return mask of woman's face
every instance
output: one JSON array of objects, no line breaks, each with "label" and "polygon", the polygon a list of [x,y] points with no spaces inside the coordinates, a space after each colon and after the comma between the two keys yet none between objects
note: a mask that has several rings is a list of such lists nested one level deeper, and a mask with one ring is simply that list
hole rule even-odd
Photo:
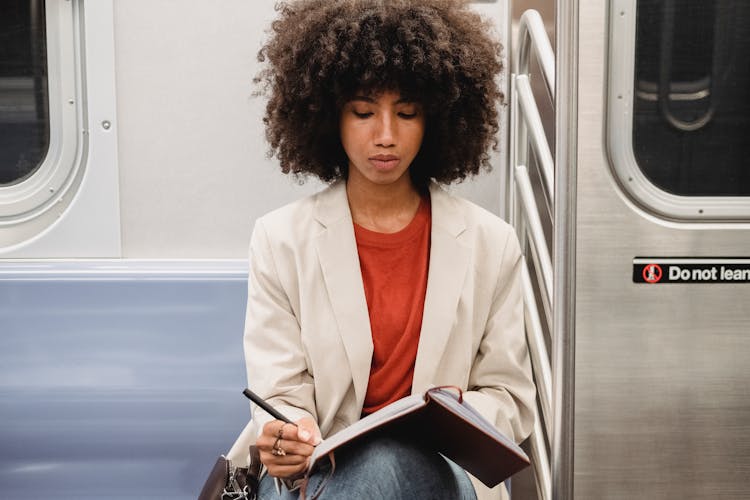
[{"label": "woman's face", "polygon": [[340,119],[340,129],[341,141],[349,161],[349,182],[362,182],[377,185],[386,185],[410,181],[408,169],[421,147],[425,126],[425,121],[422,107],[417,103],[403,99],[398,92],[388,91],[373,95],[357,95],[343,106]]}]

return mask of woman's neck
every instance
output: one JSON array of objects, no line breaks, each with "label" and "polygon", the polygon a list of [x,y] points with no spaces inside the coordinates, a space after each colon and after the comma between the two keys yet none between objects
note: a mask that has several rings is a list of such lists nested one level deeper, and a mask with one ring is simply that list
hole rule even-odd
[{"label": "woman's neck", "polygon": [[359,182],[354,179],[347,180],[347,194],[353,221],[364,228],[381,233],[394,233],[406,227],[412,220],[416,214],[422,197],[412,183],[407,173],[403,181],[382,185]]}]

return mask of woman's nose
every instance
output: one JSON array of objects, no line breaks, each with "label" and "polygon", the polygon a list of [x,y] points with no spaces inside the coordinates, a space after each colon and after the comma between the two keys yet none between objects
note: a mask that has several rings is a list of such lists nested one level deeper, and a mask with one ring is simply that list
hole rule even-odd
[{"label": "woman's nose", "polygon": [[388,114],[384,114],[377,122],[377,127],[375,136],[376,142],[377,146],[388,147],[395,145],[395,141],[396,133],[394,120]]}]

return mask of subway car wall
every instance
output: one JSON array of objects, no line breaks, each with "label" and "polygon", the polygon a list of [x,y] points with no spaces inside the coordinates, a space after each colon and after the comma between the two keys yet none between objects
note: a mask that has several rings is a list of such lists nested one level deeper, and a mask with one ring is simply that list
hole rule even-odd
[{"label": "subway car wall", "polygon": [[[264,103],[252,81],[259,68],[256,56],[275,11],[275,0],[229,0],[220,2],[149,0],[11,0],[3,4],[0,27],[0,422],[0,497],[194,499],[218,455],[227,451],[249,419],[249,405],[240,392],[247,385],[242,348],[248,245],[254,220],[264,213],[322,188],[322,183],[284,176],[269,156],[262,123]],[[494,213],[503,213],[505,154],[493,153],[493,171],[453,188]],[[492,19],[503,42],[507,44],[508,2],[480,2],[473,6]],[[505,151],[505,118],[498,140]]]}]

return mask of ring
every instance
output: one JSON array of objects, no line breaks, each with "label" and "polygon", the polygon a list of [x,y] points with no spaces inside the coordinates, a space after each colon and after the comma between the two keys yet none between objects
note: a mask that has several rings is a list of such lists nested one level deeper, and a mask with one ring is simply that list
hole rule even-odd
[{"label": "ring", "polygon": [[281,436],[277,437],[272,448],[272,455],[279,457],[285,456],[286,454],[285,450],[280,446]]},{"label": "ring", "polygon": [[281,426],[277,432],[277,438],[280,439],[283,437],[283,429],[286,424],[287,426],[287,422],[284,422]]}]

